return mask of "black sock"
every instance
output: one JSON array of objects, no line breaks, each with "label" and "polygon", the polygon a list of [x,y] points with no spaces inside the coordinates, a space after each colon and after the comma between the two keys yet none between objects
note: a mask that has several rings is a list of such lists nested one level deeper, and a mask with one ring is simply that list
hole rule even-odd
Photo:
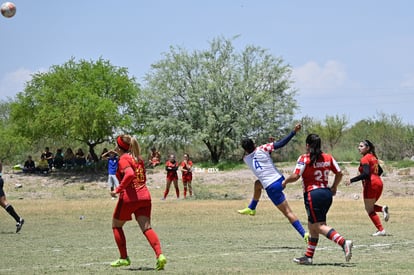
[{"label": "black sock", "polygon": [[12,205],[8,204],[5,208],[5,210],[17,221],[15,222],[20,222],[20,217],[15,211]]}]

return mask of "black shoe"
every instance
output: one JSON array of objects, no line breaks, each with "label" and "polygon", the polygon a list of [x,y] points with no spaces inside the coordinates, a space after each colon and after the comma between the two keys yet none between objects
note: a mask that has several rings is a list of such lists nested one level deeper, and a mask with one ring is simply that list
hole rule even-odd
[{"label": "black shoe", "polygon": [[24,223],[24,219],[21,218],[19,222],[17,223],[16,224],[16,233],[18,233],[21,229]]}]

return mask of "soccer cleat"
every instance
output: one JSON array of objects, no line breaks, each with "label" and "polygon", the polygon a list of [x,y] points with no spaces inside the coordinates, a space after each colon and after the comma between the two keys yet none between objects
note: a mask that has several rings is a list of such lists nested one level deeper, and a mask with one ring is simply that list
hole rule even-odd
[{"label": "soccer cleat", "polygon": [[253,210],[247,207],[247,208],[240,210],[238,210],[238,213],[245,215],[249,215],[254,216],[256,214],[256,210]]},{"label": "soccer cleat", "polygon": [[160,254],[157,260],[156,266],[155,269],[158,270],[164,270],[165,265],[167,262],[166,257],[162,254]]},{"label": "soccer cleat", "polygon": [[131,262],[128,256],[126,259],[121,259],[121,258],[115,261],[110,264],[112,267],[129,266]]},{"label": "soccer cleat", "polygon": [[17,224],[16,222],[16,233],[18,233],[21,229],[24,223],[24,219],[20,218],[20,220]]},{"label": "soccer cleat", "polygon": [[346,262],[349,262],[352,256],[352,252],[353,242],[350,240],[346,240],[343,246],[343,250],[345,255],[345,258]]},{"label": "soccer cleat", "polygon": [[309,238],[309,234],[310,233],[306,232],[303,237],[304,240],[307,245],[308,243]]},{"label": "soccer cleat", "polygon": [[382,210],[385,222],[388,222],[390,216],[389,213],[389,209],[387,205],[386,205],[382,207]]},{"label": "soccer cleat", "polygon": [[305,265],[312,265],[312,258],[306,257],[308,256],[304,256],[302,257],[294,258],[293,261],[298,264]]},{"label": "soccer cleat", "polygon": [[376,236],[374,237],[379,236],[386,236],[386,232],[385,229],[381,231],[377,231],[376,233],[372,234],[372,236]]}]

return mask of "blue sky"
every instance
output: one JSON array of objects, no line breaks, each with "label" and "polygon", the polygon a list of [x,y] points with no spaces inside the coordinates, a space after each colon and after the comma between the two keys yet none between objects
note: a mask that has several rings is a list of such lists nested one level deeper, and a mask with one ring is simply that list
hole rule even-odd
[{"label": "blue sky", "polygon": [[96,0],[15,0],[17,15],[10,19],[0,17],[0,99],[4,100],[22,90],[33,73],[47,70],[53,65],[63,64],[72,57],[78,59],[95,60],[101,57],[110,61],[113,65],[128,68],[131,75],[136,77],[140,84],[152,64],[163,58],[163,54],[169,51],[170,46],[181,46],[191,51],[208,49],[210,41],[218,37],[229,38],[240,35],[234,43],[240,50],[249,44],[267,49],[272,55],[283,58],[293,69],[294,87],[298,89],[297,99],[300,109],[294,118],[308,116],[322,120],[328,115],[345,115],[352,124],[362,119],[377,117],[380,112],[397,115],[407,124],[414,125],[414,15],[414,1],[408,0],[358,0],[337,1],[227,0],[192,1],[188,0],[130,0],[118,1]]}]

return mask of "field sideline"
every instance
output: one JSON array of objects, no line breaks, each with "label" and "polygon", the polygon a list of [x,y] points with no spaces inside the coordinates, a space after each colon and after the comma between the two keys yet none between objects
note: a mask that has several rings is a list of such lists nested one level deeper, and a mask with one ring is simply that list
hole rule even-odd
[{"label": "field sideline", "polygon": [[[159,235],[168,262],[163,274],[358,274],[412,274],[414,267],[412,259],[414,252],[414,232],[412,225],[414,218],[414,201],[411,196],[395,197],[386,195],[379,202],[390,206],[391,221],[384,224],[389,236],[383,237],[370,237],[375,230],[364,210],[362,200],[354,195],[361,189],[342,189],[342,194],[335,198],[327,222],[346,238],[354,240],[353,258],[349,263],[345,262],[342,250],[334,243],[322,237],[315,255],[313,266],[299,266],[292,262],[293,258],[302,255],[306,246],[304,242],[267,198],[263,195],[255,217],[239,215],[236,210],[245,207],[249,200],[252,186],[250,182],[243,185],[233,181],[210,184],[198,179],[195,186],[203,195],[215,199],[175,199],[171,196],[165,201],[161,201],[162,185],[156,185],[154,176],[148,175],[153,197],[153,227]],[[0,274],[131,274],[131,270],[141,274],[154,273],[155,259],[153,252],[135,222],[129,222],[125,227],[131,266],[124,268],[110,268],[109,263],[118,257],[118,251],[112,236],[111,215],[116,202],[110,199],[107,188],[100,182],[75,182],[63,185],[47,183],[42,185],[27,182],[21,189],[15,189],[7,181],[14,183],[13,178],[7,178],[5,190],[9,200],[27,222],[19,234],[15,234],[14,222],[4,210],[0,212],[0,236],[2,243]],[[298,195],[301,186],[295,184],[286,190],[291,207],[305,225],[306,217],[302,200]],[[235,190],[241,190],[239,194],[235,194]]]}]

